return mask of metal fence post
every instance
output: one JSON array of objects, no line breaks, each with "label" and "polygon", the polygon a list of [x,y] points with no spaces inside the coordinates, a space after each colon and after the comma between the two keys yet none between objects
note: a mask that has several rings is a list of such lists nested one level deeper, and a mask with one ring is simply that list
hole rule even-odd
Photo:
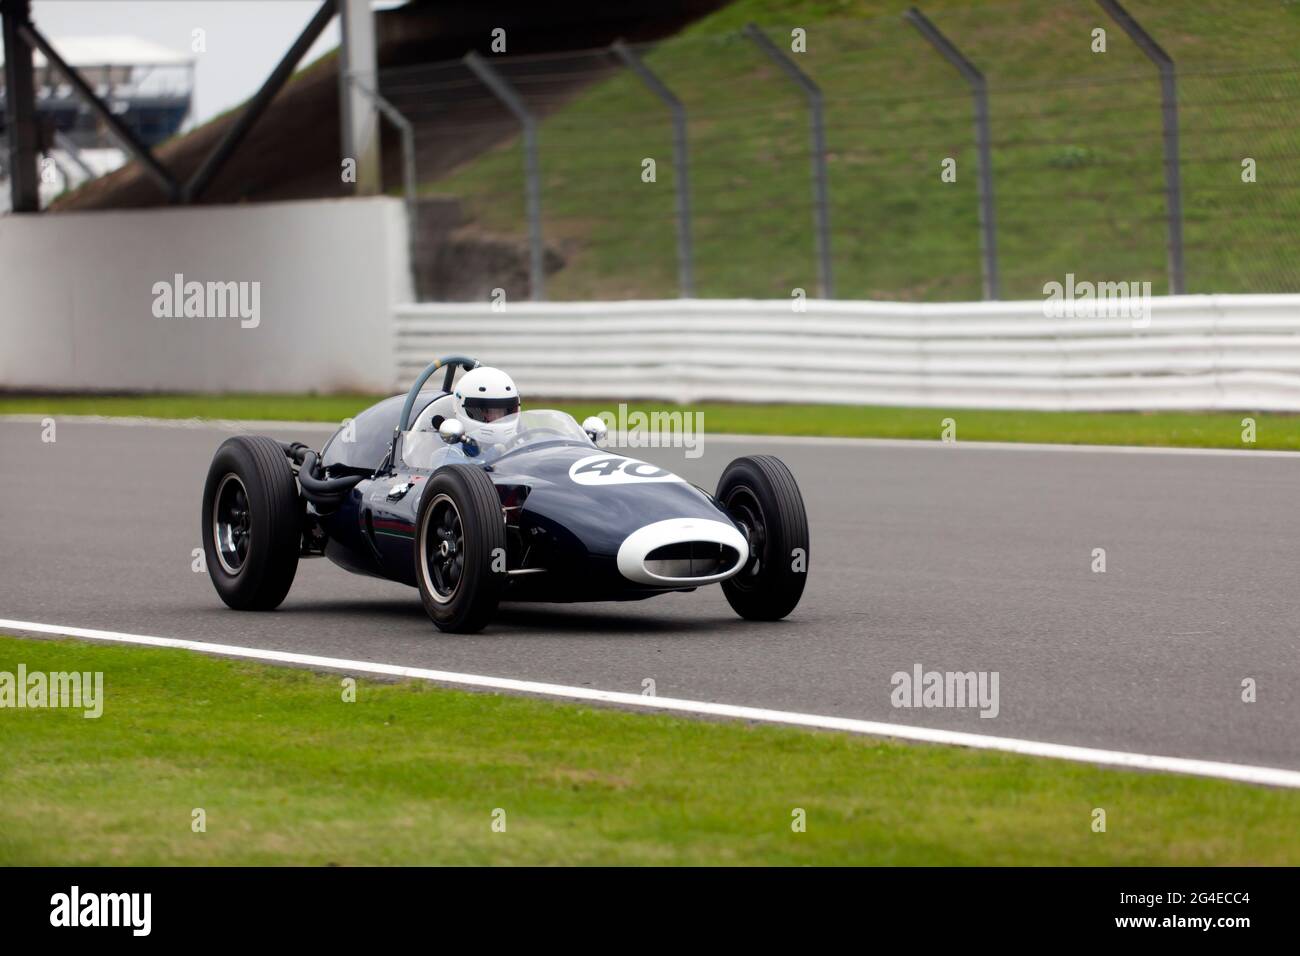
[{"label": "metal fence post", "polygon": [[33,49],[20,34],[20,28],[32,25],[29,0],[9,0],[0,17],[5,57],[7,137],[12,212],[38,212],[40,208],[38,160],[40,143],[40,127],[37,117],[33,76]]},{"label": "metal fence post", "polygon": [[542,236],[540,202],[540,178],[536,124],[535,119],[520,96],[489,63],[474,50],[464,57],[464,62],[489,89],[515,116],[522,124],[525,172],[526,212],[528,221],[530,252],[530,275],[531,297],[533,301],[545,300],[544,252]]},{"label": "metal fence post", "polygon": [[1168,227],[1167,256],[1170,294],[1183,294],[1185,290],[1183,235],[1183,214],[1180,167],[1179,130],[1175,68],[1172,59],[1132,16],[1115,0],[1098,0],[1099,5],[1118,24],[1157,67],[1161,76],[1163,138]]},{"label": "metal fence post", "polygon": [[359,76],[347,71],[345,78],[348,84],[367,99],[399,130],[402,142],[404,193],[407,214],[409,270],[412,278],[412,293],[418,295],[416,254],[417,214],[417,174],[413,127],[410,121],[376,91],[368,87]]},{"label": "metal fence post", "polygon": [[373,98],[361,92],[361,86],[346,82],[351,78],[360,78],[369,86],[378,89],[375,17],[369,0],[335,0],[341,37],[338,49],[339,74],[344,80],[340,88],[340,127],[343,146],[342,156],[354,158],[356,165],[356,175],[352,191],[357,195],[375,195],[383,192],[383,166],[381,152],[380,122]]},{"label": "metal fence post", "polygon": [[678,264],[680,295],[685,298],[694,297],[693,259],[689,181],[689,164],[685,106],[620,38],[611,45],[611,49],[669,109],[672,114],[676,187]]},{"label": "metal fence post", "polygon": [[805,93],[809,102],[814,204],[814,225],[819,274],[819,296],[828,299],[835,297],[831,257],[828,190],[825,162],[826,153],[822,93],[816,83],[806,74],[753,23],[748,23],[743,32],[751,38],[759,49],[777,63]]},{"label": "metal fence post", "polygon": [[982,253],[983,295],[986,300],[1000,299],[1000,286],[992,173],[989,113],[986,80],[982,73],[934,25],[917,7],[911,7],[903,15],[933,47],[959,71],[971,88],[974,104],[974,116],[978,158],[978,184]]}]

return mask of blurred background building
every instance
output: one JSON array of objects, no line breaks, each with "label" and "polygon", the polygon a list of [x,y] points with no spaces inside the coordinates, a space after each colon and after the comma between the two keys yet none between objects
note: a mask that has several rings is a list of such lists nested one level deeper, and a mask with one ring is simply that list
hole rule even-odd
[{"label": "blurred background building", "polygon": [[[181,131],[190,115],[194,89],[194,60],[191,56],[134,36],[59,37],[51,41],[64,61],[75,69],[140,141],[153,148]],[[37,50],[33,59],[42,159],[41,192],[44,205],[58,195],[120,168],[129,158],[105,125],[75,92],[70,82]],[[0,151],[0,212],[9,209],[8,150]],[[0,71],[0,137],[8,136],[5,79]]]}]

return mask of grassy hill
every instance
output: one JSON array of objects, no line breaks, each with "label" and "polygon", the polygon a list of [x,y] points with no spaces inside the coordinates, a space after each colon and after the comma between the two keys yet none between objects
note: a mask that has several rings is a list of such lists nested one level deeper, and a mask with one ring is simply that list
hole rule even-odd
[{"label": "grassy hill", "polygon": [[[807,30],[807,50],[797,60],[825,92],[833,256],[838,297],[949,300],[981,297],[974,138],[970,96],[960,76],[900,16],[903,0],[738,0],[672,39],[644,51],[646,60],[688,107],[698,296],[788,297],[794,286],[816,291],[806,107],[801,93],[738,30],[752,19],[786,49],[792,27]],[[1156,295],[1166,290],[1165,209],[1158,78],[1153,66],[1093,0],[1033,0],[981,3],[929,0],[920,6],[990,79],[999,248],[1005,298],[1039,297],[1044,283],[1072,272],[1081,279],[1151,282]],[[1271,0],[1128,0],[1127,6],[1179,64],[1188,292],[1266,292],[1299,290],[1300,84],[1300,4]],[[677,288],[671,129],[666,111],[635,77],[623,72],[589,90],[545,120],[540,131],[545,236],[565,250],[568,265],[548,282],[549,298],[673,297]],[[517,139],[425,185],[426,191],[459,196],[482,229],[523,235],[522,157]],[[939,166],[949,156],[957,161],[957,182],[942,183]],[[1248,156],[1257,162],[1257,183],[1242,183],[1241,162]],[[657,182],[641,182],[642,159],[656,159]],[[1090,50],[1095,27],[1107,30],[1107,52]]]}]

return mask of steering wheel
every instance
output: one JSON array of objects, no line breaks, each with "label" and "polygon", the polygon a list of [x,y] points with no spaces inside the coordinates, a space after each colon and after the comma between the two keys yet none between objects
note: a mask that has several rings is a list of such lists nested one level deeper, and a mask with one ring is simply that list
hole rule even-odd
[{"label": "steering wheel", "polygon": [[531,427],[521,434],[516,437],[516,440],[526,437],[530,437],[539,433],[552,434],[564,438],[571,437],[561,430],[542,426],[537,427]]},{"label": "steering wheel", "polygon": [[526,440],[532,440],[535,435],[542,434],[550,434],[562,438],[566,438],[570,437],[560,430],[543,426],[529,428],[525,431],[517,434],[512,438],[507,446],[507,449],[513,449],[519,446]]}]

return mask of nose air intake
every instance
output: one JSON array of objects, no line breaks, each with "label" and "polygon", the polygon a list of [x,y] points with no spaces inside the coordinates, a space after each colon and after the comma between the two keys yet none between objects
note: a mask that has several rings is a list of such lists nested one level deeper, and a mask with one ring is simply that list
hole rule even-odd
[{"label": "nose air intake", "polygon": [[640,528],[625,539],[619,549],[617,559],[618,571],[627,579],[641,584],[669,586],[691,586],[724,580],[738,572],[748,559],[748,545],[743,535],[732,524],[706,519],[679,519],[657,522]]},{"label": "nose air intake", "polygon": [[651,551],[643,561],[643,567],[650,573],[658,577],[683,578],[709,577],[725,571],[737,563],[738,555],[735,549],[724,544],[708,541],[688,541],[662,546]]}]

